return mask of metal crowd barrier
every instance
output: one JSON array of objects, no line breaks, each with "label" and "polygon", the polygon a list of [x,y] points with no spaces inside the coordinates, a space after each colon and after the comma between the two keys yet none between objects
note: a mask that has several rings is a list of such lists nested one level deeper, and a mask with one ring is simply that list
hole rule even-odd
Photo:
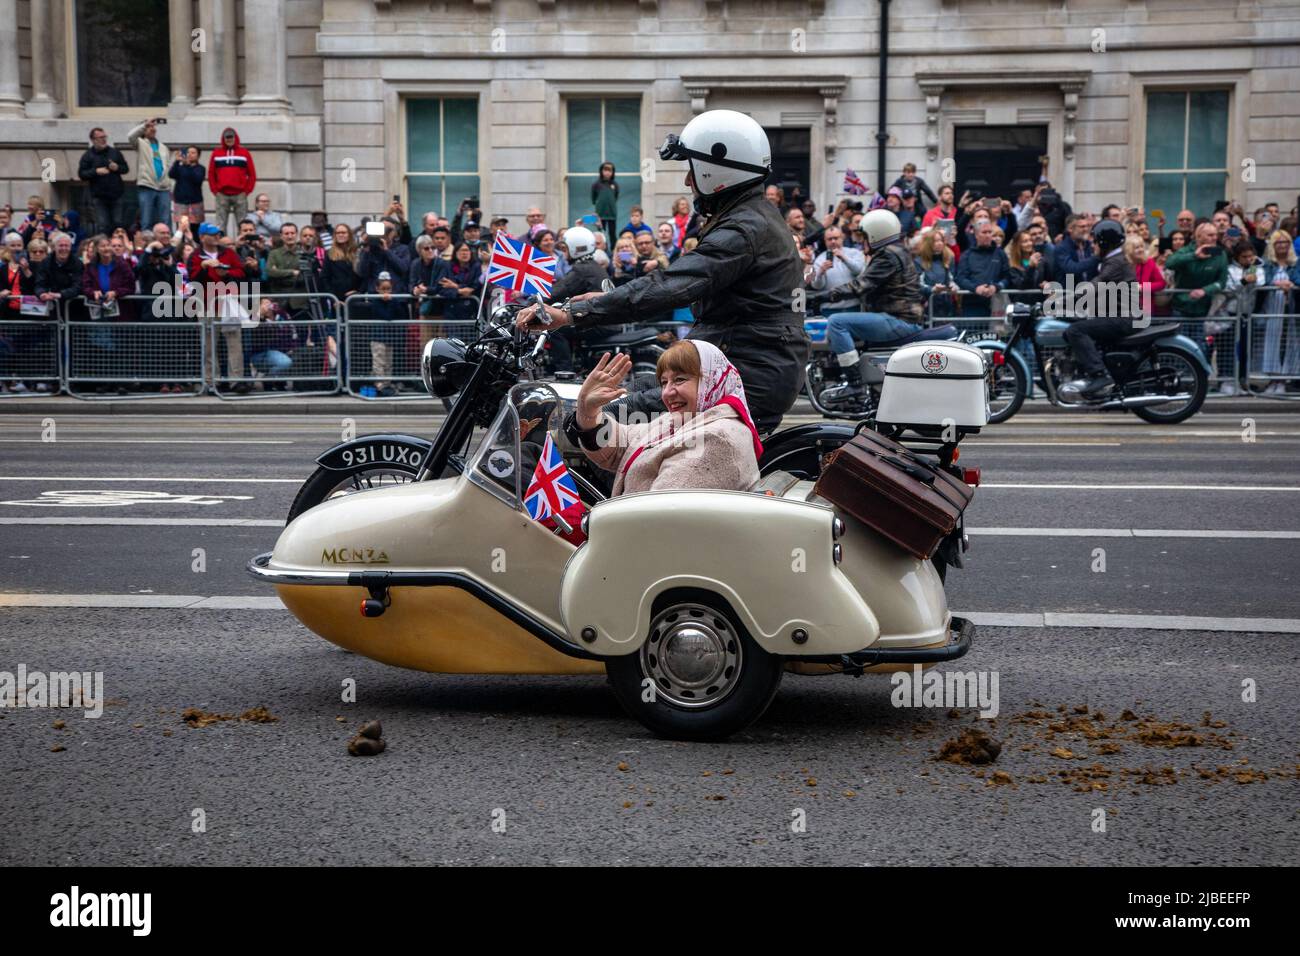
[{"label": "metal crowd barrier", "polygon": [[[228,401],[280,395],[291,388],[294,393],[338,394],[342,388],[342,308],[338,299],[330,293],[261,293],[218,304],[207,322],[208,381],[215,395]],[[262,317],[262,302],[278,304],[292,317],[288,319]]]},{"label": "metal crowd barrier", "polygon": [[[1259,312],[1243,309],[1246,334],[1245,363],[1249,381],[1271,386],[1276,383],[1300,380],[1300,317],[1294,312]],[[1249,293],[1249,304],[1257,303],[1256,293],[1288,292],[1277,286],[1263,286]],[[1283,301],[1293,309],[1300,308],[1300,295],[1294,287]]]},{"label": "metal crowd barrier", "polygon": [[[468,340],[476,336],[477,296],[468,300],[476,309],[468,320],[451,320],[435,316],[419,317],[419,305],[424,299],[407,294],[384,296],[359,293],[348,297],[344,304],[346,316],[346,366],[344,389],[348,395],[369,400],[425,399],[429,397],[422,384],[420,362],[425,344],[433,338],[452,337]],[[447,299],[431,298],[435,303],[446,303]]]},{"label": "metal crowd barrier", "polygon": [[83,399],[168,397],[203,393],[205,348],[203,325],[197,317],[186,317],[184,298],[175,295],[159,296],[137,294],[121,298],[113,315],[108,307],[82,297],[68,301],[63,322],[65,355],[64,382],[69,395]]},{"label": "metal crowd barrier", "polygon": [[63,389],[61,354],[61,325],[57,301],[48,304],[48,318],[35,315],[35,303],[22,303],[27,315],[16,309],[19,317],[11,318],[7,315],[0,315],[0,387],[14,383],[15,389],[0,388],[0,398],[10,398],[56,394]]}]

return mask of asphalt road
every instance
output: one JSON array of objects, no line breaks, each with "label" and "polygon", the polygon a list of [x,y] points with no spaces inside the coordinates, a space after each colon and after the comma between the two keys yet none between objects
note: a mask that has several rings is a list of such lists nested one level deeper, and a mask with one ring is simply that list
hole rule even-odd
[{"label": "asphalt road", "polygon": [[[268,549],[313,456],[340,437],[342,423],[317,416],[55,416],[56,442],[42,441],[42,418],[0,408],[0,671],[103,671],[108,704],[98,720],[67,710],[0,708],[0,863],[849,863],[1292,863],[1300,856],[1296,668],[1300,654],[1300,414],[1260,415],[1249,443],[1239,415],[1208,414],[1164,429],[1119,416],[1022,416],[963,444],[963,464],[982,467],[982,485],[968,516],[973,546],[966,569],[949,574],[950,605],[981,622],[975,650],[951,669],[998,674],[1000,715],[891,706],[888,678],[787,677],[770,712],[747,732],[715,746],[660,741],[622,715],[601,679],[438,676],[396,670],[341,651],[304,630],[241,570],[249,555]],[[940,747],[973,726],[1004,745],[988,767],[936,761]],[[363,719],[381,718],[390,749],[375,760],[347,757],[345,743]],[[235,715],[262,705],[278,720],[189,727],[179,716],[188,708]],[[433,431],[429,420],[356,416],[356,430]],[[340,702],[344,679],[357,680],[357,703]],[[191,829],[200,808],[207,830]]]}]

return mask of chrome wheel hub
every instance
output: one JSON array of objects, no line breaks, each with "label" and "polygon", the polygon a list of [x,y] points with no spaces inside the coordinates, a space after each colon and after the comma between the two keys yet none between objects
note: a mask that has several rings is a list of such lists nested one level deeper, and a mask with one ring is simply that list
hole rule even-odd
[{"label": "chrome wheel hub", "polygon": [[725,618],[712,608],[700,604],[686,603],[673,606],[658,614],[652,623],[650,635],[640,650],[643,673],[653,680],[657,694],[676,706],[691,709],[713,706],[725,698],[735,687],[741,668],[741,645],[738,636]]}]

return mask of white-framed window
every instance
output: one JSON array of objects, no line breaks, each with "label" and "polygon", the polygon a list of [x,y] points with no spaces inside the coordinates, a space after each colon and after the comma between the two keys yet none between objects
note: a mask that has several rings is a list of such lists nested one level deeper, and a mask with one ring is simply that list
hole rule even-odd
[{"label": "white-framed window", "polygon": [[1225,89],[1175,90],[1151,89],[1146,92],[1146,120],[1143,171],[1143,204],[1146,209],[1161,209],[1170,220],[1182,209],[1190,209],[1199,215],[1208,216],[1214,209],[1215,201],[1225,198],[1228,175],[1228,148],[1231,93]]},{"label": "white-framed window", "polygon": [[[165,107],[171,99],[171,61],[168,0],[136,0],[106,3],[101,0],[71,0],[68,25],[75,53],[69,68],[71,106],[75,109],[116,109]],[[32,0],[49,4],[53,0]]]},{"label": "white-framed window", "polygon": [[413,223],[417,223],[426,212],[435,212],[451,220],[462,200],[480,195],[480,178],[478,166],[478,101],[476,97],[459,96],[425,97],[408,97],[404,102],[406,143],[403,179],[405,206]]},{"label": "white-framed window", "polygon": [[630,207],[641,204],[642,196],[640,166],[642,155],[640,132],[641,126],[641,101],[639,96],[607,97],[570,96],[565,98],[566,118],[565,123],[566,137],[564,182],[567,216],[562,225],[572,224],[580,216],[595,214],[590,188],[598,177],[601,164],[608,161],[614,164],[619,187],[616,229],[626,223]]}]

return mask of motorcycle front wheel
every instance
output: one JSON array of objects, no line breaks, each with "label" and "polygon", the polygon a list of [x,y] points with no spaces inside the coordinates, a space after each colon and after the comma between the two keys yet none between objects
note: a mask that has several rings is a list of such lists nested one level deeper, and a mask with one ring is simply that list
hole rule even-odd
[{"label": "motorcycle front wheel", "polygon": [[[319,466],[301,487],[289,511],[286,522],[291,522],[304,512],[330,499],[411,482],[416,478],[416,470],[395,465],[385,462],[360,464],[345,470],[327,469]],[[447,467],[441,477],[452,477],[463,470],[459,462],[455,461]]]}]

